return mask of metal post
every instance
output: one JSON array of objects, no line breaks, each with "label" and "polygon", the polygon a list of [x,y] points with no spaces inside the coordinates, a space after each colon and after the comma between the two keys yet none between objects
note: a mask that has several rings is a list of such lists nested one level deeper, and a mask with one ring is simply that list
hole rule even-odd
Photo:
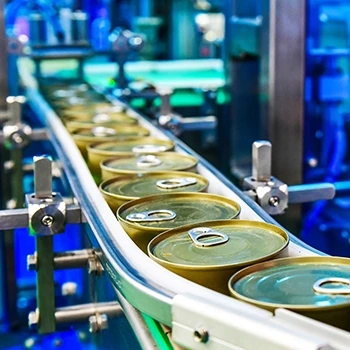
[{"label": "metal post", "polygon": [[[37,307],[39,311],[39,321],[38,330],[40,334],[49,333],[54,332],[56,327],[55,320],[55,301],[54,278],[54,263],[53,240],[53,236],[36,236],[36,249],[38,262],[37,267]],[[51,158],[43,156],[41,157],[34,157],[34,176],[35,196],[38,198],[52,198],[52,171]]]}]

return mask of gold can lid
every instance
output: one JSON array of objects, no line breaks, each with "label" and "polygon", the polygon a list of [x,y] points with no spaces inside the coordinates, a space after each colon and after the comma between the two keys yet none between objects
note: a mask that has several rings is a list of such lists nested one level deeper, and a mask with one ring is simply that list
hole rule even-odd
[{"label": "gold can lid", "polygon": [[194,157],[180,154],[175,152],[163,152],[165,153],[151,154],[147,154],[139,156],[124,158],[109,158],[101,163],[101,168],[108,170],[112,170],[130,172],[150,172],[172,170],[185,170],[190,169],[196,166],[198,162]]},{"label": "gold can lid", "polygon": [[[230,266],[231,267],[247,266],[253,263],[268,259],[279,253],[287,247],[289,241],[288,234],[282,229],[274,225],[259,222],[240,220],[222,220],[218,221],[207,221],[195,225],[191,224],[167,231],[153,239],[149,246],[149,253],[153,258],[161,260],[163,263],[191,268],[210,268]],[[208,209],[208,217],[210,213]]]},{"label": "gold can lid", "polygon": [[209,183],[205,178],[197,174],[184,172],[161,172],[159,173],[149,173],[117,177],[105,181],[99,186],[102,192],[108,195],[130,200],[157,194],[166,194],[176,192],[200,192],[205,191]]},{"label": "gold can lid", "polygon": [[328,308],[339,307],[345,304],[350,305],[350,259],[324,256],[315,256],[313,257],[300,257],[279,259],[255,265],[240,271],[233,276],[229,282],[229,288],[232,295],[238,298],[260,306],[264,306],[276,308],[282,307],[297,310],[307,310],[321,308]]},{"label": "gold can lid", "polygon": [[192,223],[197,223],[209,220],[230,219],[237,218],[240,213],[240,206],[234,201],[221,196],[205,193],[175,193],[171,194],[163,194],[145,197],[126,203],[119,208],[117,213],[118,219],[123,221],[128,224],[139,228],[157,230],[161,231]]}]

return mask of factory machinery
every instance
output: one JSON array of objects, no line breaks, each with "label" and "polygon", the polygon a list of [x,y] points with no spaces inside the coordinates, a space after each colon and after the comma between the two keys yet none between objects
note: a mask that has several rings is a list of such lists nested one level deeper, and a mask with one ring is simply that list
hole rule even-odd
[{"label": "factory machinery", "polygon": [[[2,164],[1,181],[2,189],[0,219],[2,261],[1,318],[10,335],[27,317],[31,333],[25,333],[25,348],[63,348],[140,349],[232,349],[305,350],[348,349],[350,342],[349,328],[350,320],[349,302],[334,306],[326,299],[321,315],[293,312],[284,307],[259,307],[203,286],[165,268],[149,257],[136,244],[99,189],[100,180],[91,169],[84,145],[78,144],[77,131],[69,128],[63,116],[62,101],[70,107],[78,106],[82,112],[99,105],[103,114],[118,111],[135,120],[146,135],[175,144],[174,152],[185,158],[189,156],[197,161],[196,172],[209,182],[207,193],[218,195],[237,204],[237,224],[255,222],[256,227],[273,227],[284,239],[284,244],[271,258],[300,258],[303,263],[326,264],[345,268],[344,275],[316,281],[314,287],[321,296],[331,291],[333,299],[349,297],[348,258],[331,258],[308,245],[286,230],[270,216],[284,211],[289,204],[331,200],[335,194],[335,185],[327,182],[290,186],[271,175],[271,142],[255,141],[252,146],[250,175],[244,178],[242,187],[238,188],[214,167],[177,137],[186,130],[211,130],[218,122],[214,116],[184,118],[173,111],[170,105],[171,90],[149,88],[136,89],[130,84],[123,68],[128,57],[142,49],[144,42],[143,36],[119,28],[110,34],[111,54],[120,67],[113,88],[102,89],[85,81],[82,64],[93,52],[86,35],[76,36],[76,29],[84,15],[77,15],[71,28],[73,40],[63,45],[43,43],[44,39],[40,38],[26,51],[27,44],[18,39],[5,41],[4,13],[0,16],[2,61],[1,94],[3,128],[0,135]],[[78,60],[76,77],[46,76],[42,65],[46,60],[68,58]],[[29,273],[36,276],[36,292],[15,282],[15,261],[26,261]],[[130,105],[131,96],[149,99],[160,98],[160,107],[151,119]],[[204,250],[211,245],[221,246],[221,240],[229,240],[226,234],[209,229],[209,235],[217,241],[200,241],[200,237],[208,232],[192,233],[191,239]],[[98,123],[94,137],[107,137],[114,125]],[[154,163],[158,158],[153,153],[142,157],[144,163]],[[32,24],[37,33],[43,22],[35,15]],[[22,252],[15,248],[14,236],[26,246]],[[292,281],[289,289],[294,292],[302,289],[301,285]],[[13,69],[9,78],[6,69],[7,61]],[[244,269],[232,278],[244,278]],[[7,83],[8,79],[19,82],[17,87]],[[272,268],[274,264],[272,259],[265,267]],[[91,336],[82,331],[88,326]],[[32,249],[27,258],[25,250]],[[5,56],[10,48],[9,61]],[[31,71],[31,60],[35,63]],[[4,348],[12,347],[0,344]]]}]

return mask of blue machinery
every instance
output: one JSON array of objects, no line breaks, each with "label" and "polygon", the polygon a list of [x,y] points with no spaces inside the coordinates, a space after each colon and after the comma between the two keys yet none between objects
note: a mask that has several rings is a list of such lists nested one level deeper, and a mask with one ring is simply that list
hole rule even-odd
[{"label": "blue machinery", "polygon": [[[29,312],[29,324],[43,333],[56,333],[39,337],[25,332],[24,343],[25,348],[100,348],[133,349],[172,348],[165,331],[154,331],[162,327],[171,327],[173,340],[184,347],[204,350],[206,345],[193,338],[199,324],[205,324],[216,349],[301,349],[333,349],[345,349],[349,342],[349,335],[328,327],[323,328],[313,321],[284,310],[274,315],[210,291],[167,272],[142,255],[118,224],[95,185],[78,150],[56,115],[37,90],[36,81],[21,60],[16,60],[24,52],[12,52],[19,70],[18,76],[28,101],[23,121],[19,107],[25,102],[21,98],[5,99],[11,93],[2,91],[3,115],[9,126],[17,125],[23,134],[18,147],[7,139],[5,127],[0,139],[8,145],[1,155],[4,162],[2,204],[7,210],[0,213],[1,238],[2,279],[0,316],[3,328],[9,331],[25,323]],[[308,12],[293,13],[276,0],[270,2],[270,8],[249,6],[238,1],[227,2],[226,12],[236,12],[227,33],[236,29],[255,40],[263,33],[264,23],[258,16],[269,12],[269,24],[283,25],[283,20],[276,23],[276,16],[295,15],[302,21],[309,15],[307,32],[303,42],[307,65],[290,67],[296,83],[305,82],[305,93],[297,102],[283,101],[285,110],[292,105],[292,116],[302,112],[303,131],[295,127],[299,135],[283,135],[285,150],[280,139],[271,134],[278,124],[272,125],[260,135],[243,133],[249,146],[245,159],[234,159],[232,169],[236,178],[243,179],[251,198],[245,195],[206,161],[200,157],[199,172],[211,181],[210,191],[232,197],[242,205],[242,218],[275,222],[266,212],[273,214],[283,211],[288,203],[303,203],[332,197],[336,188],[335,200],[304,204],[304,216],[290,215],[302,223],[301,238],[312,246],[307,245],[292,235],[288,256],[323,254],[310,246],[330,254],[349,256],[349,182],[347,133],[349,88],[348,84],[350,28],[346,16],[342,17],[336,12],[333,2],[308,1]],[[67,225],[64,232],[54,238],[57,269],[53,289],[43,288],[33,272],[36,268],[34,240],[37,252],[49,246],[28,234],[28,213],[23,207],[24,193],[34,193],[40,199],[40,193],[33,183],[37,175],[49,179],[53,178],[52,187],[47,183],[46,193],[58,192],[65,197]],[[251,88],[257,83],[266,94],[266,87],[258,80],[240,82],[241,92],[235,91],[235,81],[251,70],[263,78],[266,72],[260,70],[266,58],[254,40],[244,42],[238,37],[231,42],[230,60],[234,73],[231,111],[235,122],[235,108],[240,107],[240,114],[250,104]],[[161,97],[162,104],[157,127],[139,112],[134,112],[141,124],[151,130],[152,135],[175,140],[179,153],[194,153],[169,130],[203,129],[216,124],[214,119],[198,120],[191,124],[173,113],[169,105],[169,91],[141,91],[148,98]],[[252,165],[257,169],[271,162],[278,186],[271,188],[269,198],[260,198],[250,180],[251,143],[261,137],[271,139],[274,149],[273,155],[257,156]],[[37,78],[41,75],[40,62],[44,59],[73,57],[81,63],[92,53],[87,35],[83,41],[37,48],[32,57],[37,60]],[[324,42],[324,26],[333,21],[343,23],[349,36],[335,48]],[[291,173],[288,167],[282,171],[276,162],[281,160],[279,152],[290,161],[298,158],[287,144],[291,138],[294,142],[294,152],[301,151],[300,164],[294,164],[294,174],[284,177],[285,171]],[[270,86],[283,89],[279,80],[283,80],[276,57],[269,69],[275,69]],[[268,107],[272,115],[279,115],[277,97],[270,90]],[[52,174],[46,158],[38,159],[34,165],[31,160],[39,151],[53,156],[54,161]],[[8,9],[11,25],[19,2],[13,1]],[[57,33],[61,33],[59,20],[49,13]],[[286,39],[279,36],[269,38],[271,47]],[[108,96],[113,103],[126,103],[118,101],[112,91]],[[40,317],[46,322],[39,325],[37,306],[40,310]],[[311,186],[286,186],[309,182]],[[299,49],[291,44],[289,55]],[[75,325],[79,326],[60,328],[60,324]],[[271,144],[259,144],[271,151]],[[23,258],[28,256],[29,272]],[[16,348],[4,341],[6,348]],[[88,324],[93,335],[86,333]],[[35,298],[35,283],[39,291]],[[124,88],[125,80],[116,93]],[[349,11],[345,5],[341,11]],[[277,32],[283,35],[283,27]],[[51,303],[55,295],[56,305]]]}]

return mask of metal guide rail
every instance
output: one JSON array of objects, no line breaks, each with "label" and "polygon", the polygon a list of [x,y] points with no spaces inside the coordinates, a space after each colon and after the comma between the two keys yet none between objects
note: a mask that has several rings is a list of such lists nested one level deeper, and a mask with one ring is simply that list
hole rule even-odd
[{"label": "metal guide rail", "polygon": [[[29,104],[46,127],[48,136],[53,145],[89,227],[87,231],[92,241],[97,243],[101,251],[101,262],[112,283],[125,299],[137,309],[166,325],[172,327],[174,341],[185,348],[202,349],[306,349],[345,349],[350,340],[348,333],[285,310],[278,310],[275,315],[269,312],[236,300],[200,286],[182,278],[166,270],[147,257],[132,241],[123,229],[106,203],[95,183],[87,166],[73,140],[60,120],[36,88],[36,82],[27,71],[20,69],[21,77]],[[169,138],[176,142],[176,152],[193,154],[199,161],[198,172],[210,181],[209,192],[225,196],[237,201],[242,207],[242,219],[264,221],[275,224],[277,223],[252,200],[245,196],[219,172],[170,133],[159,129],[139,114],[132,110],[133,115],[139,119],[140,124],[151,130],[151,136],[165,139]],[[321,253],[309,247],[290,234],[291,241],[290,246],[283,256],[316,255]]]}]

